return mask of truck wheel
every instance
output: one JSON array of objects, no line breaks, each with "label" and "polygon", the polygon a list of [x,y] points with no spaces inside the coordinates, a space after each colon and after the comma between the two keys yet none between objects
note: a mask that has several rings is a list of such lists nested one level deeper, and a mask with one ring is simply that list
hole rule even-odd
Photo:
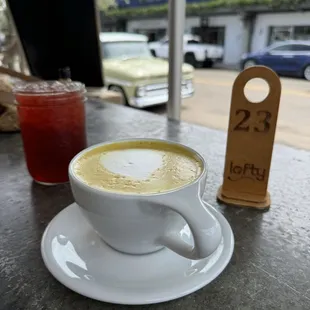
[{"label": "truck wheel", "polygon": [[195,55],[192,53],[186,53],[184,59],[185,63],[187,63],[191,65],[195,68],[200,67],[199,62],[197,62]]},{"label": "truck wheel", "polygon": [[111,85],[107,88],[110,90],[118,93],[121,95],[121,105],[128,105],[128,103],[125,92],[124,91],[121,87],[115,85]]},{"label": "truck wheel", "polygon": [[155,57],[157,57],[156,54],[157,53],[153,50],[150,50],[151,54]]},{"label": "truck wheel", "polygon": [[214,63],[213,62],[212,60],[206,60],[204,63],[204,67],[207,68],[212,68]]}]

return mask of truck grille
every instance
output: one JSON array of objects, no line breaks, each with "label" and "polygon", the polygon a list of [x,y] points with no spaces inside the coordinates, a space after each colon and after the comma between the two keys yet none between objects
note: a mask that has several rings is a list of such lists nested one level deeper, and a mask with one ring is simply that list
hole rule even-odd
[{"label": "truck grille", "polygon": [[[148,85],[145,87],[147,96],[151,96],[166,95],[168,92],[168,83],[157,83],[159,84],[154,84]],[[186,81],[182,81],[182,92],[187,91],[186,85]]]}]

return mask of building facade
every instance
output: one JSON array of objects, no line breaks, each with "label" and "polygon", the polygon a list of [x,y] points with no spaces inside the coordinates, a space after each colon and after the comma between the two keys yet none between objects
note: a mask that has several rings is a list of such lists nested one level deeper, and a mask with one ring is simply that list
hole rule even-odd
[{"label": "building facade", "polygon": [[310,40],[310,11],[305,11],[301,12],[272,13],[264,14],[257,14],[253,34],[251,48],[252,51],[257,51],[276,41],[295,40]]},{"label": "building facade", "polygon": [[[250,12],[224,12],[211,13],[205,16],[186,16],[184,29],[185,33],[192,33],[200,36],[203,42],[222,45],[224,48],[224,63],[229,65],[238,64],[243,53],[253,51],[259,51],[274,42],[291,39],[300,40],[310,40],[310,6],[309,10],[305,9],[302,11],[271,11],[266,9],[254,10]],[[158,40],[167,33],[168,23],[167,16],[153,18],[144,16],[144,18],[134,17],[126,19],[126,31],[144,34],[148,36],[150,41]],[[167,3],[167,0],[118,0],[119,10],[123,8],[156,5]],[[187,0],[187,2],[198,2],[203,0]]]}]

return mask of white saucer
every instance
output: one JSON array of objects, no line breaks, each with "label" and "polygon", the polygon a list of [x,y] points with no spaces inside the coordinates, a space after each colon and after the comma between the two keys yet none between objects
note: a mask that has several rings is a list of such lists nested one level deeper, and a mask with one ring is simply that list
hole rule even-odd
[{"label": "white saucer", "polygon": [[[187,295],[205,286],[217,277],[227,265],[232,255],[234,246],[234,237],[230,226],[224,216],[212,207],[208,206],[221,224],[223,235],[223,240],[216,252],[206,259],[194,261],[181,257],[167,249],[148,255],[128,255],[115,251],[103,242],[90,226],[82,214],[78,205],[74,203],[63,210],[50,222],[43,235],[41,245],[41,251],[45,264],[54,277],[64,285],[76,292],[88,297],[101,301],[120,304],[149,304],[167,301]],[[187,242],[190,235],[189,230],[186,224],[180,233]]]}]

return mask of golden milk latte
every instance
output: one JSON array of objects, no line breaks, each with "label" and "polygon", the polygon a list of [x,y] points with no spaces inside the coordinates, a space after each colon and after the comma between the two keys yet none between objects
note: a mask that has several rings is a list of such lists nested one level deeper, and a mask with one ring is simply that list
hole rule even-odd
[{"label": "golden milk latte", "polygon": [[143,140],[139,141],[128,141],[99,146],[85,153],[78,158],[74,164],[74,172],[76,176],[86,184],[92,187],[108,191],[132,194],[149,194],[162,192],[176,189],[193,182],[202,173],[203,165],[200,159],[193,153],[189,150],[181,146],[158,141],[152,141]]}]

